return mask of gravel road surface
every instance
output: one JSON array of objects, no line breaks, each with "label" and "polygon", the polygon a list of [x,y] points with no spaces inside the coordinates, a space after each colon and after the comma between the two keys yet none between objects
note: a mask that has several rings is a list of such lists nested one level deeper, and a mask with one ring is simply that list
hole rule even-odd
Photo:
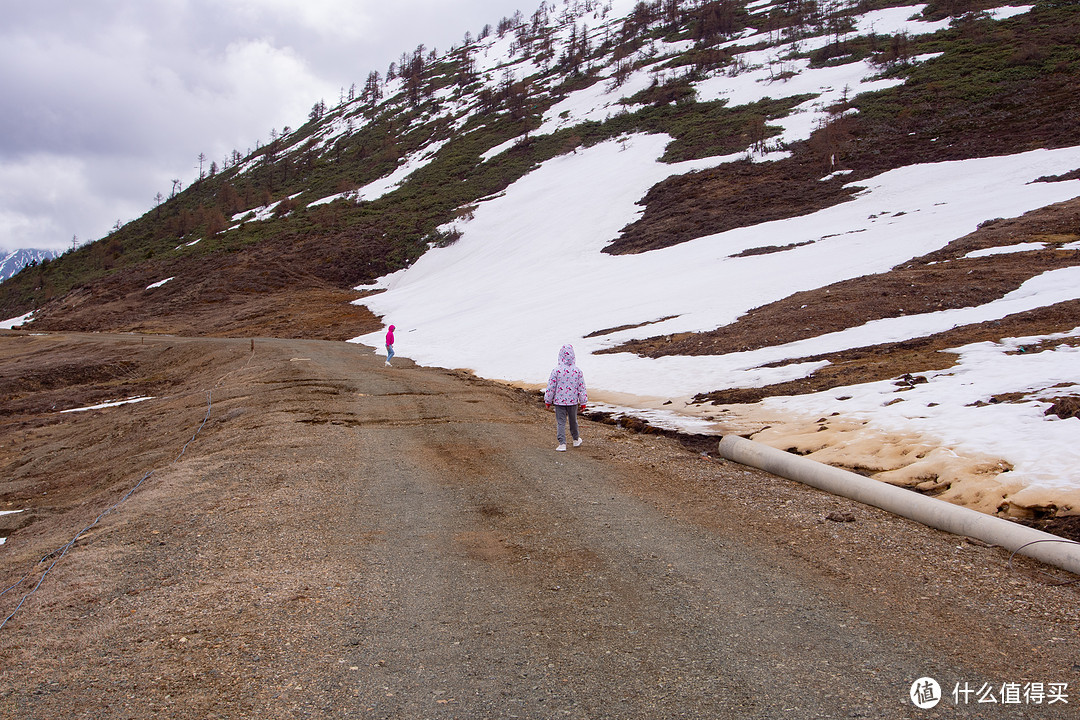
[{"label": "gravel road surface", "polygon": [[[1072,580],[1035,563],[774,477],[688,450],[674,440],[585,421],[582,447],[555,453],[554,419],[534,394],[477,379],[466,372],[417,367],[402,357],[390,368],[366,347],[317,341],[0,333],[0,510],[23,510],[0,517],[0,622],[0,718],[399,718],[1066,718],[1080,706],[1080,589],[1045,577]],[[913,683],[924,676],[938,680],[943,698],[934,709],[919,709],[908,696]],[[60,412],[139,395],[151,400],[95,410]]]}]

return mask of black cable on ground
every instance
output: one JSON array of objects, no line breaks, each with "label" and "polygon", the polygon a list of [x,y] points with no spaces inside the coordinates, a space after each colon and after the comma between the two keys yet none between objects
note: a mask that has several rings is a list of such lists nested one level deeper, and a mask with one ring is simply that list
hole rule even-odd
[{"label": "black cable on ground", "polygon": [[[1015,549],[1011,554],[1008,561],[1008,566],[1011,571],[1017,574],[1022,574],[1013,567],[1013,559],[1020,551],[1029,546],[1040,543],[1056,543],[1079,544],[1074,541],[1065,538],[1058,540],[1038,540],[1027,543]],[[1065,581],[1059,581],[1058,579],[1039,571],[1034,571],[1045,579],[1055,581],[1046,583],[1050,586],[1066,586],[1080,582],[1080,577]]]},{"label": "black cable on ground", "polygon": [[[128,500],[133,493],[153,475],[155,471],[151,470],[144,475],[122,498],[99,514],[92,522],[77,533],[69,542],[44,556],[36,565],[40,566],[52,558],[52,562],[44,569],[34,587],[24,595],[14,609],[0,624],[1,631],[22,607],[28,598],[35,594],[51,571],[83,535],[93,528],[106,516]],[[179,454],[169,465],[175,464],[181,460],[190,444],[196,439],[209,419],[212,411],[212,391],[207,391],[207,408],[205,416],[191,438],[184,445]],[[34,569],[30,569],[21,579],[11,586],[0,592],[1,597],[22,584],[34,574]]]},{"label": "black cable on ground", "polygon": [[[0,630],[13,618],[29,597],[38,592],[39,588],[51,571],[84,534],[95,526],[107,515],[121,505],[153,475],[154,471],[151,470],[139,480],[131,490],[127,491],[121,499],[109,507],[92,522],[80,531],[68,542],[58,547],[52,552],[40,559],[35,567],[31,569],[14,584],[1,590],[0,597],[4,596],[23,583],[35,572],[35,568],[54,557],[49,567],[44,569],[34,587],[20,600],[15,608],[0,624]],[[214,388],[219,388],[229,376],[248,367],[255,358],[255,339],[252,338],[252,354],[247,356],[247,362],[240,368],[227,372],[216,380],[212,389],[206,391],[206,413],[198,428],[180,451],[171,465],[177,464],[188,449],[189,445],[198,437],[210,416],[213,406],[213,396]]]}]

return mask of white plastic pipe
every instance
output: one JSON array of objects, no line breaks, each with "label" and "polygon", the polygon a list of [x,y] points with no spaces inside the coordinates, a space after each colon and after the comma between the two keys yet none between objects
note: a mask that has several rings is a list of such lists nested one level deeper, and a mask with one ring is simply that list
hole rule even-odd
[{"label": "white plastic pipe", "polygon": [[997,517],[959,506],[802,457],[733,435],[727,435],[719,442],[719,454],[724,458],[813,486],[824,491],[860,502],[953,534],[974,538],[1041,561],[1080,575],[1080,544]]}]

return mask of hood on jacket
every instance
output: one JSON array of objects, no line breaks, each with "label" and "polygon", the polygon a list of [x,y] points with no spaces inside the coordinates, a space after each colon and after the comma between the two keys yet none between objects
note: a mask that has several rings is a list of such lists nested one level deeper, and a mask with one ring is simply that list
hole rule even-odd
[{"label": "hood on jacket", "polygon": [[574,366],[576,361],[575,352],[573,346],[569,344],[565,344],[561,349],[559,353],[559,364],[570,367]]},{"label": "hood on jacket", "polygon": [[395,330],[395,326],[394,325],[390,325],[388,329],[392,332],[393,331]]}]

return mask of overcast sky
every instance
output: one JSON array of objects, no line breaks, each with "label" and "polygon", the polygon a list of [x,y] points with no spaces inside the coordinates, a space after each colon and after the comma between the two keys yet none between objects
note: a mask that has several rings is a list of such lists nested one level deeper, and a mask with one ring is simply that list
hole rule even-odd
[{"label": "overcast sky", "polygon": [[76,0],[0,0],[0,251],[21,248],[62,249],[104,237],[116,222],[136,219],[153,206],[156,193],[169,194],[174,177],[186,186],[197,174],[199,153],[219,163],[235,149],[244,153],[286,126],[300,127],[317,100],[336,105],[341,88],[361,84],[372,69],[384,74],[389,63],[420,44],[443,51],[519,9],[529,16],[540,0]]}]

